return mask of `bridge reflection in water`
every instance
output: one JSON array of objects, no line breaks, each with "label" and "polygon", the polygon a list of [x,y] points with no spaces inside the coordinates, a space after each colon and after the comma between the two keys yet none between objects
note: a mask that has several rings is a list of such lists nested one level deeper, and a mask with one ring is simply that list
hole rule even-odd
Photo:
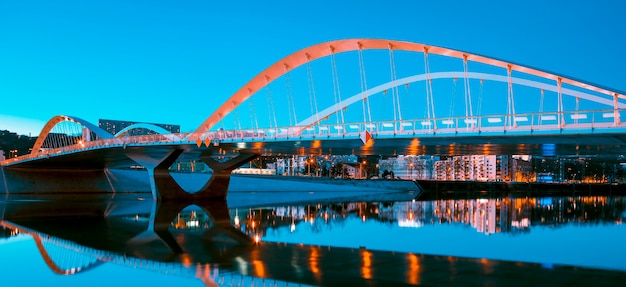
[{"label": "bridge reflection in water", "polygon": [[88,196],[58,200],[35,200],[24,198],[10,198],[0,204],[1,224],[10,237],[25,234],[32,237],[47,266],[56,274],[71,275],[99,268],[104,263],[157,272],[173,276],[195,277],[208,286],[379,285],[450,284],[467,285],[504,285],[517,284],[522,280],[527,285],[584,284],[619,285],[626,277],[624,272],[571,267],[500,261],[372,250],[365,248],[336,247],[307,244],[261,242],[268,229],[286,228],[292,231],[298,223],[329,225],[352,217],[408,227],[417,227],[427,224],[454,222],[471,225],[480,233],[524,231],[530,225],[557,225],[572,222],[611,222],[621,224],[625,208],[623,198],[598,197],[564,198],[556,200],[523,198],[449,200],[393,202],[323,203],[299,206],[251,207],[229,209],[225,201],[157,202],[140,198],[118,197]]}]

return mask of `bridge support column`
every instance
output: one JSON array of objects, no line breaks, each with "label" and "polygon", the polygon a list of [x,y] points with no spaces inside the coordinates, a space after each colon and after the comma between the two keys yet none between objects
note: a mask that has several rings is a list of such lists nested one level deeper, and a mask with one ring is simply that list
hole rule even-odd
[{"label": "bridge support column", "polygon": [[174,179],[170,173],[169,168],[184,151],[181,149],[174,149],[161,156],[155,157],[146,154],[139,150],[131,150],[127,152],[127,156],[140,165],[144,166],[147,170],[152,194],[155,201],[170,200],[188,200],[192,199],[197,200],[205,199],[218,200],[226,200],[226,197],[230,180],[230,175],[233,170],[259,156],[258,154],[240,154],[230,160],[223,162],[218,161],[211,156],[211,153],[201,155],[200,159],[208,165],[213,171],[213,173],[208,181],[202,187],[198,192],[190,193],[184,190]]},{"label": "bridge support column", "polygon": [[157,158],[147,155],[141,151],[131,150],[125,154],[138,164],[143,166],[147,169],[148,173],[151,191],[154,200],[173,199],[182,196],[188,195],[188,193],[183,190],[170,175],[169,168],[182,153],[183,149],[173,149],[162,156]]},{"label": "bridge support column", "polygon": [[226,200],[226,195],[230,181],[230,177],[232,170],[236,169],[244,164],[249,162],[259,156],[259,154],[240,154],[232,159],[225,162],[220,162],[209,155],[201,155],[200,159],[210,167],[213,171],[212,176],[202,189],[198,193],[194,194],[196,197],[207,198],[212,198]]}]

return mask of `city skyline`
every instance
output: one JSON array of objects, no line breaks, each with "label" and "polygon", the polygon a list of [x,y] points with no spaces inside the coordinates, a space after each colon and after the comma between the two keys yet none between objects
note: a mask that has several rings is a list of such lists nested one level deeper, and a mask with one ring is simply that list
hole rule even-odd
[{"label": "city skyline", "polygon": [[424,3],[400,2],[384,5],[325,2],[316,6],[294,7],[288,2],[268,6],[261,3],[236,4],[191,2],[185,5],[162,2],[64,2],[51,4],[43,1],[0,4],[0,91],[3,103],[0,112],[0,129],[37,136],[47,120],[58,114],[77,116],[91,122],[104,118],[143,122],[163,122],[181,125],[181,132],[191,131],[201,124],[216,108],[249,80],[270,65],[293,52],[318,43],[344,38],[382,38],[430,44],[471,52],[546,70],[621,91],[626,90],[622,68],[626,62],[619,56],[625,40],[618,36],[626,33],[626,23],[619,18],[626,5],[618,1],[600,1],[590,7],[581,1],[562,4],[535,2],[504,6],[497,2],[488,1],[468,6],[465,2],[445,3]]}]

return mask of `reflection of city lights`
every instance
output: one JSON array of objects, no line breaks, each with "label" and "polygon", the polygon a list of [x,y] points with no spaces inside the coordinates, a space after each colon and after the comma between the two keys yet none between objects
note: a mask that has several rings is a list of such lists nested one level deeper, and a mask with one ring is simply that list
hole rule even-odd
[{"label": "reflection of city lights", "polygon": [[191,266],[192,262],[192,260],[189,255],[189,254],[185,254],[187,253],[181,255],[181,261],[183,265],[183,266],[187,267],[187,268]]},{"label": "reflection of city lights", "polygon": [[319,256],[320,258],[318,250],[314,247],[311,247],[310,250],[311,251],[309,259],[309,267],[316,277],[320,275],[320,270],[318,266]]},{"label": "reflection of city lights", "polygon": [[371,256],[372,258],[372,253],[366,250],[362,249],[361,252],[362,263],[361,272],[362,277],[366,279],[371,279],[372,277],[372,272],[371,268],[372,262]]},{"label": "reflection of city lights", "polygon": [[254,240],[257,245],[260,241],[260,236],[257,234],[256,235],[255,233]]},{"label": "reflection of city lights", "polygon": [[[247,232],[255,242],[255,234],[264,235],[267,228],[283,227],[285,232],[291,233],[295,232],[296,226],[295,221],[302,222],[309,222],[315,230],[325,225],[332,225],[338,223],[347,218],[353,219],[359,218],[365,223],[371,221],[381,221],[404,228],[419,228],[427,224],[442,224],[461,223],[472,227],[475,231],[486,235],[504,232],[528,232],[531,225],[557,225],[575,221],[587,221],[596,219],[601,211],[604,215],[604,208],[611,205],[605,197],[590,198],[584,197],[541,199],[533,198],[509,198],[421,201],[414,201],[383,203],[368,203],[358,202],[348,203],[336,206],[325,204],[319,204],[299,206],[281,207],[252,211],[242,224],[247,224]],[[618,217],[606,218],[613,224],[623,224],[618,212]],[[204,224],[203,214],[198,211],[200,225]],[[310,224],[300,225],[299,229],[308,230]],[[621,217],[626,218],[626,213]],[[251,215],[256,213],[260,216]]]},{"label": "reflection of city lights", "polygon": [[235,216],[234,221],[235,226],[239,227],[240,223],[240,220],[238,216]]},{"label": "reflection of city lights", "polygon": [[419,259],[416,254],[409,254],[411,253],[407,254],[407,259],[409,263],[409,270],[407,270],[406,274],[408,278],[407,277],[409,283],[413,285],[418,285],[420,280],[419,279],[419,274],[420,270]]}]

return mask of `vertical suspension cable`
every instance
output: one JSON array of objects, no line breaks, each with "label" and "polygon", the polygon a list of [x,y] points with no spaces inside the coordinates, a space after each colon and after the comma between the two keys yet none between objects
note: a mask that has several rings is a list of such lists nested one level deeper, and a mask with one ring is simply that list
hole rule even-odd
[{"label": "vertical suspension cable", "polygon": [[[271,86],[269,83],[269,77],[266,76],[266,80],[268,83],[266,86],[266,91],[268,106],[268,113],[270,129],[275,129],[278,127],[276,117],[275,109],[272,95]],[[272,125],[273,122],[273,127]]]},{"label": "vertical suspension cable", "polygon": [[544,89],[541,89],[540,105],[539,108],[539,125],[542,125],[543,114],[544,102]]},{"label": "vertical suspension cable", "polygon": [[480,79],[480,86],[478,102],[477,115],[477,116],[481,116],[482,114],[482,105],[483,91],[484,79]]},{"label": "vertical suspension cable", "polygon": [[565,123],[563,116],[563,108],[562,89],[562,80],[559,76],[557,79],[558,104],[558,121],[559,127],[564,127]]},{"label": "vertical suspension cable", "polygon": [[473,112],[471,96],[470,82],[468,70],[468,56],[465,54],[463,54],[464,76],[465,101],[465,112],[466,118],[469,117],[473,117]]},{"label": "vertical suspension cable", "polygon": [[579,97],[574,98],[576,99],[575,110],[575,122],[577,125],[578,121],[578,113],[579,109],[580,99]]},{"label": "vertical suspension cable", "polygon": [[331,54],[330,53],[332,70],[333,84],[333,92],[335,100],[335,106],[339,105],[339,114],[336,119],[337,120],[337,124],[339,124],[339,118],[341,121],[342,126],[344,123],[344,117],[343,104],[340,91],[339,81],[338,74],[335,57],[334,50],[336,49],[332,46],[330,46]]},{"label": "vertical suspension cable", "polygon": [[390,71],[392,83],[391,92],[393,111],[394,131],[395,133],[396,129],[397,115],[396,105],[396,101],[395,88],[394,90],[395,83],[393,67],[393,51],[390,43],[389,46],[389,53]]},{"label": "vertical suspension cable", "polygon": [[429,48],[424,46],[424,62],[426,77],[426,93],[427,105],[429,108],[428,115],[429,121],[433,118],[433,130],[436,131],[436,119],[434,101],[432,85],[432,79],[430,73],[430,69],[428,53]]},{"label": "vertical suspension cable", "polygon": [[66,129],[66,121],[65,121],[61,123],[61,133],[62,147],[64,147],[68,145],[67,141],[68,139]]},{"label": "vertical suspension cable", "polygon": [[237,130],[237,131],[241,131],[241,125],[238,113],[238,109],[236,107],[234,110],[233,124],[233,128]]},{"label": "vertical suspension cable", "polygon": [[320,122],[317,102],[315,90],[315,87],[313,79],[313,73],[312,68],[310,64],[310,56],[309,54],[305,54],[305,55],[307,62],[306,69],[307,67],[307,76],[310,105],[311,114],[315,116],[315,122],[319,127],[319,122]]},{"label": "vertical suspension cable", "polygon": [[[367,90],[367,79],[365,69],[364,59],[362,51],[362,44],[358,43],[359,48],[358,52],[360,71],[360,75],[362,95],[363,118],[364,122],[369,125],[370,131],[372,130],[372,121],[370,104],[368,99]],[[368,117],[366,117],[366,110],[367,112]]]},{"label": "vertical suspension cable", "polygon": [[[293,96],[293,89],[290,77],[289,65],[285,64],[284,65],[285,68],[286,84],[287,102],[288,106],[289,120],[290,126],[296,125],[298,123],[295,102],[295,100]],[[293,122],[292,124],[292,120],[293,118]]]},{"label": "vertical suspension cable", "polygon": [[455,76],[453,79],[453,91],[452,93],[450,106],[449,115],[448,115],[450,119],[452,118],[454,114],[454,110],[456,98],[456,91],[457,79]]},{"label": "vertical suspension cable", "polygon": [[620,115],[618,110],[619,106],[619,102],[618,101],[619,97],[617,93],[614,93],[613,96],[613,109],[614,126],[618,126],[620,123]]},{"label": "vertical suspension cable", "polygon": [[396,111],[397,113],[397,120],[402,122],[402,116],[401,109],[400,98],[397,86],[396,79],[397,78],[396,71],[394,53],[393,47],[390,43],[388,46],[389,47],[390,67],[390,71],[392,83],[392,98],[394,98],[394,132],[396,129]]},{"label": "vertical suspension cable", "polygon": [[507,112],[509,115],[510,121],[509,123],[511,127],[516,127],[515,116],[515,105],[513,92],[512,75],[512,66],[509,64],[507,67],[508,92],[507,99]]},{"label": "vertical suspension cable", "polygon": [[252,95],[252,90],[248,88],[249,95],[250,95],[249,99],[250,99],[249,105],[250,109],[250,123],[252,130],[253,128],[253,133],[259,132],[258,131],[259,127],[258,123],[258,119],[256,111],[254,102],[254,98]]},{"label": "vertical suspension cable", "polygon": [[64,143],[63,139],[64,140],[62,136],[62,128],[63,122],[59,122],[55,127],[56,129],[56,135],[58,139],[58,144],[57,148],[63,147]]}]

